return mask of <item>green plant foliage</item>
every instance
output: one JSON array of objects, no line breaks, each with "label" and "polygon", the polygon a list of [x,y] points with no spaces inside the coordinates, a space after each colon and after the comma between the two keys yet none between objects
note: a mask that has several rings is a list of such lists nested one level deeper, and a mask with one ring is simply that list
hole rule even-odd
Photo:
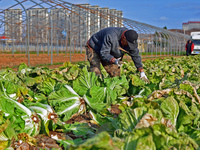
[{"label": "green plant foliage", "polygon": [[176,58],[170,57],[163,59],[146,60],[143,64],[145,73],[149,79],[150,83],[143,81],[136,69],[133,62],[125,62],[121,68],[121,75],[118,77],[110,77],[102,67],[102,77],[94,75],[96,73],[88,71],[89,63],[85,62],[74,64],[68,62],[64,63],[61,67],[54,69],[34,67],[29,67],[24,63],[21,64],[16,72],[9,68],[0,70],[0,149],[10,149],[13,145],[14,141],[20,145],[20,140],[17,135],[22,134],[26,135],[28,139],[34,138],[42,134],[48,136],[56,141],[60,145],[60,149],[104,149],[108,150],[119,149],[179,149],[183,150],[192,149],[199,149],[200,145],[200,55]]},{"label": "green plant foliage", "polygon": [[186,84],[180,84],[180,89],[187,91],[191,94],[193,95],[194,94],[194,90],[193,89],[190,85]]},{"label": "green plant foliage", "polygon": [[168,97],[166,100],[161,103],[161,110],[164,112],[164,116],[168,119],[170,119],[173,125],[176,126],[177,117],[179,113],[179,107],[177,101],[172,97]]},{"label": "green plant foliage", "polygon": [[79,75],[73,83],[73,89],[81,96],[82,96],[87,93],[90,89],[91,88],[99,83],[96,83],[99,81],[97,80],[98,78],[95,74],[94,72],[88,72],[87,67],[85,67],[81,70]]}]

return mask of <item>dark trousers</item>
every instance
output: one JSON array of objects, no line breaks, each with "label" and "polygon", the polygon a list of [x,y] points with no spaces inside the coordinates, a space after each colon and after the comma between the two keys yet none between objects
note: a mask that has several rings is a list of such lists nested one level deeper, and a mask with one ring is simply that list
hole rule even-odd
[{"label": "dark trousers", "polygon": [[87,46],[86,47],[86,51],[87,59],[90,63],[90,70],[91,72],[95,72],[97,74],[95,75],[100,75],[101,77],[101,73],[100,64],[102,64],[106,71],[111,77],[120,76],[120,69],[117,65],[113,64],[106,63],[105,61],[101,60],[100,56],[91,48]]},{"label": "dark trousers", "polygon": [[191,50],[186,50],[186,54],[187,56],[191,55]]}]

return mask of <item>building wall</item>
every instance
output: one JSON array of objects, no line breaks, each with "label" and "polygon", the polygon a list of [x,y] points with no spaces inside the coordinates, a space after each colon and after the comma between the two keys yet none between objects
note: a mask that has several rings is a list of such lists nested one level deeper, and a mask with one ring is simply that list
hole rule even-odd
[{"label": "building wall", "polygon": [[198,21],[190,21],[186,23],[183,23],[182,25],[182,29],[186,31],[188,30],[195,29],[200,29],[200,22]]},{"label": "building wall", "polygon": [[20,9],[11,9],[9,10],[5,10],[4,15],[4,25],[5,23],[4,32],[5,36],[11,38],[15,40],[17,40],[17,42],[21,42],[22,40],[22,10]]},{"label": "building wall", "polygon": [[70,16],[71,21],[72,25],[71,40],[72,38],[73,42],[79,45],[83,45],[81,44],[86,43],[86,38],[87,40],[89,36],[90,38],[90,28],[91,20],[90,15],[91,15],[88,10],[90,9],[90,5],[88,4],[79,4],[72,6],[71,11],[72,9]]},{"label": "building wall", "polygon": [[109,13],[110,15],[110,9],[107,7],[103,7],[105,8],[100,8],[101,17],[100,20],[100,29],[104,29],[105,28],[110,27],[110,18]]},{"label": "building wall", "polygon": [[[73,32],[75,32],[82,36],[82,38],[80,36],[80,40],[86,37],[86,39],[88,39],[95,33],[102,29],[109,27],[122,27],[123,22],[122,18],[123,16],[123,12],[115,9],[110,9],[107,7],[102,8],[96,5],[97,6],[92,6],[88,4],[78,4],[73,6],[72,5],[72,9],[70,17],[72,22],[72,28],[76,30]],[[87,34],[85,35],[84,36],[81,32],[86,26]],[[84,23],[83,21],[84,19]]]},{"label": "building wall", "polygon": [[121,10],[117,10],[116,12],[118,17],[117,16],[118,27],[123,27],[123,18],[122,20],[123,16],[123,12]]},{"label": "building wall", "polygon": [[63,8],[58,8],[56,9],[51,9],[50,12],[50,17],[53,23],[52,26],[53,24],[53,44],[56,45],[60,45],[58,44],[64,45],[66,44],[65,40],[67,39],[65,38],[68,38],[70,27],[71,29],[70,25],[71,26],[69,14],[68,10],[67,10]]},{"label": "building wall", "polygon": [[49,14],[47,9],[43,8],[33,8],[35,9],[30,9],[27,11],[29,19],[29,28],[30,38],[30,42],[33,44],[40,44],[47,43],[49,35],[49,29],[48,31],[49,23]]},{"label": "building wall", "polygon": [[94,6],[89,7],[92,9],[91,14],[91,31],[90,36],[94,34],[95,33],[100,30],[100,7],[96,5]]},{"label": "building wall", "polygon": [[117,13],[116,9],[110,9],[109,20],[110,18],[110,26],[113,27],[117,27],[118,26],[117,19]]},{"label": "building wall", "polygon": [[[58,8],[53,9],[41,8],[33,8],[27,10],[28,18],[30,41],[31,44],[46,44],[51,42],[51,20],[53,24],[53,45],[60,44],[62,41],[57,40],[63,38],[63,34],[65,31],[69,41],[76,40],[76,42],[80,42],[80,46],[84,43],[95,33],[104,28],[111,27],[122,27],[123,21],[123,12],[115,9],[109,9],[108,7],[102,8],[98,6],[92,6],[89,4],[80,4],[76,5],[72,5],[70,9]],[[22,41],[22,33],[28,33],[27,30],[26,22],[23,22],[24,24],[22,28],[22,9],[11,9],[5,11],[5,35],[11,38],[17,39]]]}]

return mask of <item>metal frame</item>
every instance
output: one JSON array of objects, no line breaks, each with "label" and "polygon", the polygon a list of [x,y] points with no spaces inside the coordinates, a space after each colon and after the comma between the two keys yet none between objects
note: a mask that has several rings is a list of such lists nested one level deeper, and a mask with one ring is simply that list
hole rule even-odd
[{"label": "metal frame", "polygon": [[[150,25],[125,18],[121,15],[117,14],[117,10],[111,10],[108,8],[101,8],[97,6],[91,6],[88,4],[77,5],[61,0],[13,0],[15,4],[6,9],[0,11],[0,34],[7,36],[10,38],[12,42],[5,41],[0,42],[0,48],[2,49],[2,53],[9,50],[5,46],[6,42],[12,46],[12,53],[14,56],[15,50],[20,50],[21,53],[26,53],[28,56],[28,65],[30,65],[30,51],[36,51],[38,55],[43,47],[43,53],[51,53],[51,64],[53,64],[53,52],[57,52],[57,55],[64,50],[66,55],[70,52],[70,62],[72,53],[78,52],[82,53],[85,51],[84,46],[91,35],[106,27],[114,26],[119,27],[123,26],[137,31],[139,35],[139,39],[138,40],[140,53],[144,56],[148,57],[150,52],[152,58],[154,53],[158,58],[158,55],[180,55],[182,51],[183,53],[185,41],[190,38],[189,36],[184,34],[171,32],[167,30]],[[15,16],[5,18],[5,11],[9,12],[11,10],[18,9],[21,8],[21,14],[16,12]],[[13,28],[20,29],[18,34],[13,33]],[[30,14],[37,9],[41,11],[34,15]],[[5,25],[10,26],[9,30],[5,31]],[[66,37],[61,34],[62,30],[66,32]]]}]

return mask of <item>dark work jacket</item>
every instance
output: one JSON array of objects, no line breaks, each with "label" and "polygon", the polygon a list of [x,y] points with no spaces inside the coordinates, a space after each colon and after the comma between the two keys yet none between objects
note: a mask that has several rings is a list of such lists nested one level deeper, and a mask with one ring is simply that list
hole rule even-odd
[{"label": "dark work jacket", "polygon": [[194,43],[192,41],[190,44],[188,41],[185,47],[186,51],[191,52],[193,51],[194,47]]},{"label": "dark work jacket", "polygon": [[99,55],[102,60],[108,63],[110,63],[114,56],[114,58],[118,58],[123,57],[124,53],[118,49],[119,46],[126,50],[127,51],[131,54],[131,57],[135,65],[138,70],[143,67],[143,65],[141,61],[141,57],[139,54],[139,50],[138,48],[134,49],[129,49],[129,47],[128,46],[124,47],[121,44],[121,36],[124,31],[129,29],[122,27],[108,27],[110,28],[106,28],[94,34],[89,40],[89,46]]}]

